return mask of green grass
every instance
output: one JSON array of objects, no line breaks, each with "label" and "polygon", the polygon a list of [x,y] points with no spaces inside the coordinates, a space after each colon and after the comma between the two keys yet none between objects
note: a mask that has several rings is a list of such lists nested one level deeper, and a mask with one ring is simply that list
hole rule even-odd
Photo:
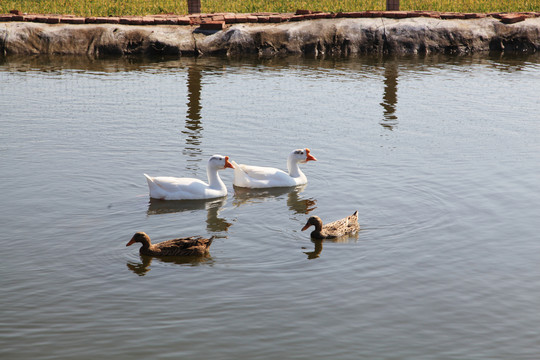
[{"label": "green grass", "polygon": [[[16,9],[28,13],[69,14],[84,16],[135,15],[160,14],[164,13],[187,14],[187,0],[181,0],[30,0],[0,0],[0,13],[7,13],[11,10]],[[209,13],[218,12],[233,12],[240,13],[263,12],[293,12],[299,9],[333,12],[346,11],[385,10],[386,0],[288,0],[201,0],[203,12]],[[464,12],[513,12],[540,11],[540,0],[400,0],[400,10],[422,10]]]}]

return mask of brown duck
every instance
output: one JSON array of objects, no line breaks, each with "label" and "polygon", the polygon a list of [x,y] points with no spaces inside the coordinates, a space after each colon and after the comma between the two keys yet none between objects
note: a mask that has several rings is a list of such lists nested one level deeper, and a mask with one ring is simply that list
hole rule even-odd
[{"label": "brown duck", "polygon": [[309,218],[306,224],[302,229],[302,231],[307,230],[311,225],[315,226],[315,230],[311,232],[311,237],[318,239],[326,239],[335,238],[356,232],[360,229],[358,222],[358,213],[356,210],[355,213],[345,218],[324,225],[321,219],[317,216],[313,216]]},{"label": "brown duck", "polygon": [[214,237],[208,238],[204,238],[199,236],[195,236],[183,238],[178,238],[162,242],[155,244],[151,244],[151,239],[145,232],[137,232],[125,246],[129,246],[137,242],[141,243],[140,254],[142,255],[157,256],[202,256],[206,255]]}]

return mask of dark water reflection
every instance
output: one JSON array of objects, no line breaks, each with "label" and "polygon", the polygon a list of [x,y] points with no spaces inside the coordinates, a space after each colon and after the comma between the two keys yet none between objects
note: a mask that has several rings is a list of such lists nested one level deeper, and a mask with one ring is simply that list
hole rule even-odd
[{"label": "dark water reflection", "polygon": [[202,149],[200,148],[201,144],[201,133],[203,129],[201,121],[201,111],[202,107],[201,102],[201,86],[202,72],[201,67],[196,65],[188,67],[187,74],[188,100],[187,104],[188,108],[185,130],[182,131],[186,138],[186,145],[183,154],[192,158],[188,166],[188,170],[198,171],[198,165],[201,160]]},{"label": "dark water reflection", "polygon": [[398,76],[398,64],[396,60],[391,60],[384,63],[384,85],[383,102],[380,104],[383,108],[383,119],[381,125],[385,128],[392,130],[398,123],[398,119],[396,113],[397,104]]},{"label": "dark water reflection", "polygon": [[[51,71],[80,70],[87,72],[101,72],[105,73],[164,70],[171,71],[182,71],[186,69],[193,69],[192,78],[188,83],[189,87],[193,86],[193,95],[199,93],[201,88],[199,82],[203,75],[226,74],[230,66],[245,67],[264,67],[265,71],[277,71],[292,66],[302,65],[315,69],[319,68],[329,70],[342,68],[346,63],[347,68],[360,68],[366,65],[384,68],[388,66],[391,76],[395,76],[395,65],[399,63],[399,68],[405,70],[418,70],[426,66],[438,68],[447,64],[458,66],[467,66],[475,64],[483,64],[504,72],[518,72],[527,69],[527,65],[540,63],[540,54],[515,54],[494,53],[487,55],[479,54],[468,56],[453,56],[437,54],[431,56],[409,55],[401,57],[389,56],[368,55],[356,58],[323,58],[285,57],[270,59],[261,59],[249,56],[237,58],[216,57],[186,58],[166,57],[162,58],[140,57],[110,57],[99,59],[88,57],[57,55],[0,56],[0,71],[13,71],[17,72],[34,71],[47,72]],[[194,119],[200,115],[200,107],[197,107],[197,98],[193,97],[193,108],[189,110],[189,118]]]}]

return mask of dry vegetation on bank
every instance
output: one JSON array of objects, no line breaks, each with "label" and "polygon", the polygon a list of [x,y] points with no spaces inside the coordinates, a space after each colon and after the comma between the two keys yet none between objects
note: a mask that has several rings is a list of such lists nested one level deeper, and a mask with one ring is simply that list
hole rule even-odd
[{"label": "dry vegetation on bank", "polygon": [[[187,0],[181,0],[69,0],[0,0],[0,14],[16,9],[26,13],[69,14],[84,16],[110,16],[133,15],[145,15],[166,13],[187,14]],[[260,12],[293,12],[299,9],[305,9],[329,12],[375,10],[385,10],[386,0],[285,0],[201,0],[203,13],[224,12],[247,13]],[[422,10],[460,12],[517,12],[540,11],[540,0],[400,0],[400,10]]]}]

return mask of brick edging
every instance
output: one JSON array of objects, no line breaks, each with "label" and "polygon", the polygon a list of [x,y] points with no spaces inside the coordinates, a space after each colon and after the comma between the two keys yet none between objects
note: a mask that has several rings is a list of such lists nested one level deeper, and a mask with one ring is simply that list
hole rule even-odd
[{"label": "brick edging", "polygon": [[507,24],[515,23],[529,18],[540,17],[540,12],[492,13],[467,13],[420,11],[370,11],[330,13],[305,10],[298,10],[294,13],[273,13],[269,12],[251,13],[223,13],[180,15],[167,14],[140,16],[82,17],[71,15],[34,14],[25,14],[17,10],[13,10],[8,14],[0,14],[0,22],[35,22],[53,24],[114,24],[137,25],[200,25],[205,28],[216,30],[221,30],[226,24],[245,23],[277,23],[318,19],[345,18],[392,18],[397,19],[419,17],[425,17],[441,19],[479,19],[487,17],[496,18]]}]

